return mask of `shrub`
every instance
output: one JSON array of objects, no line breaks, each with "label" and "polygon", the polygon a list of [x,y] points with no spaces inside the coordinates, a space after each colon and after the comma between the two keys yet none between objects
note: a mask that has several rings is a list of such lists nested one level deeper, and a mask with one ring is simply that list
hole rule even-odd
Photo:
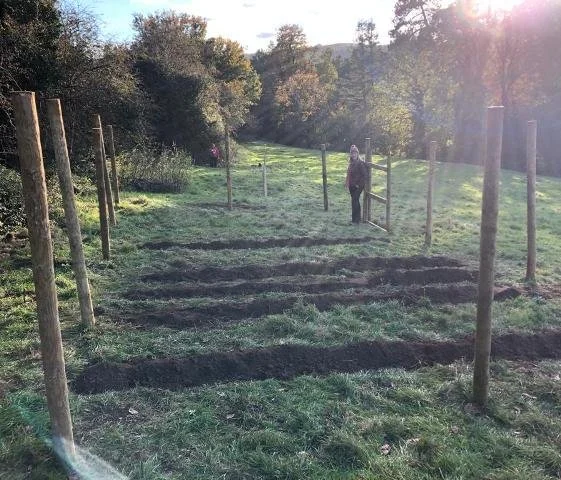
[{"label": "shrub", "polygon": [[16,228],[24,224],[25,218],[23,207],[23,199],[21,183],[18,172],[0,165],[0,235],[3,235]]},{"label": "shrub", "polygon": [[165,150],[159,154],[145,148],[135,148],[130,152],[122,154],[119,157],[121,179],[120,184],[123,189],[148,192],[163,193],[178,193],[184,191],[189,183],[191,158],[179,150]]}]

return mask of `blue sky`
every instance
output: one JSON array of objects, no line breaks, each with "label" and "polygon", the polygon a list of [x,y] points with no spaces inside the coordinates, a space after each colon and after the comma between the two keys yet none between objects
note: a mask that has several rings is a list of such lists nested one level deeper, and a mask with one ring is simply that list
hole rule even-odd
[{"label": "blue sky", "polygon": [[131,40],[133,33],[131,26],[133,13],[150,13],[160,10],[169,9],[205,17],[208,22],[208,36],[223,36],[239,42],[249,54],[260,48],[266,48],[275,37],[277,29],[283,24],[292,23],[299,24],[303,29],[310,45],[349,42],[354,41],[356,25],[359,20],[372,18],[376,24],[381,43],[387,42],[387,33],[391,26],[394,0],[346,0],[342,2],[331,2],[327,0],[122,0],[66,0],[71,4],[78,4],[86,8],[99,18],[104,36],[121,41]]}]

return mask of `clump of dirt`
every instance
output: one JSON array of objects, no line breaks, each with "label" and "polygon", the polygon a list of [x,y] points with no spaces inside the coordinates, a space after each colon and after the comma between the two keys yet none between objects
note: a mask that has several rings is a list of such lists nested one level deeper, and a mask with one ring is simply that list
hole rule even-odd
[{"label": "clump of dirt", "polygon": [[461,268],[453,268],[443,267],[411,270],[399,269],[394,270],[386,269],[367,276],[344,278],[332,278],[321,276],[287,277],[266,280],[187,284],[177,284],[166,286],[158,286],[151,288],[134,288],[124,294],[125,298],[135,300],[153,298],[179,298],[212,297],[239,295],[251,295],[269,292],[299,293],[324,293],[332,291],[361,288],[370,288],[385,284],[394,285],[425,285],[433,283],[454,283],[468,281],[477,281],[478,272]]},{"label": "clump of dirt", "polygon": [[[299,375],[311,374],[324,375],[333,372],[351,372],[396,367],[412,369],[425,365],[448,364],[463,358],[469,361],[473,358],[473,340],[455,342],[405,342],[401,341],[385,342],[380,341],[364,342],[333,347],[315,347],[296,345],[285,345],[240,352],[211,353],[176,359],[170,358],[150,360],[139,360],[128,363],[101,363],[90,366],[73,382],[73,389],[78,393],[85,394],[98,393],[110,390],[120,390],[141,386],[156,388],[176,389],[236,380],[289,379]],[[522,334],[512,333],[496,337],[492,343],[492,357],[513,360],[534,360],[548,358],[561,359],[561,331],[549,331],[535,334]]]},{"label": "clump of dirt", "polygon": [[201,267],[186,265],[178,268],[150,273],[140,277],[144,281],[157,281],[164,282],[191,281],[207,282],[230,281],[243,279],[247,280],[265,278],[300,275],[332,275],[344,271],[365,272],[383,269],[415,269],[445,267],[462,267],[466,265],[456,259],[444,256],[376,257],[358,257],[353,256],[327,262],[294,262],[272,265],[248,265],[228,267]]},{"label": "clump of dirt", "polygon": [[171,241],[149,242],[142,245],[143,248],[163,250],[176,247],[178,248],[208,250],[239,249],[259,249],[285,247],[302,247],[332,245],[369,243],[375,241],[390,242],[385,238],[366,237],[334,238],[294,237],[289,238],[272,238],[259,240],[239,239],[224,241],[216,240],[218,241],[184,243]]}]

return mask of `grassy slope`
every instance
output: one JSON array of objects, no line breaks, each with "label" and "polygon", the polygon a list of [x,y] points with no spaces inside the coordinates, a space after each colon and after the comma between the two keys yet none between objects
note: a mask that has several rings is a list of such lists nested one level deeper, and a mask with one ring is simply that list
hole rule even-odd
[{"label": "grassy slope", "polygon": [[[71,398],[77,439],[84,446],[137,478],[555,478],[561,468],[558,415],[561,392],[556,362],[527,364],[495,363],[490,415],[478,416],[469,409],[470,372],[466,364],[429,368],[414,372],[388,371],[363,374],[220,385],[181,392],[151,391],[146,389]],[[195,168],[193,185],[185,195],[124,195],[118,228],[113,232],[114,261],[100,262],[94,196],[80,199],[88,261],[97,304],[113,310],[128,306],[119,293],[134,286],[142,272],[178,265],[229,265],[327,259],[350,255],[448,254],[477,265],[482,171],[472,166],[438,165],[435,196],[434,245],[427,252],[423,245],[426,163],[401,160],[394,162],[394,195],[391,243],[255,250],[203,251],[138,249],[139,244],[151,240],[199,241],[220,239],[306,236],[385,236],[368,227],[350,227],[350,201],[343,187],[346,158],[344,154],[329,154],[330,210],[323,213],[320,160],[316,152],[256,143],[239,148],[240,162],[234,171],[234,200],[265,208],[228,210],[212,204],[225,202],[224,170]],[[322,313],[304,304],[287,313],[207,331],[177,331],[165,328],[137,329],[100,316],[98,330],[86,333],[76,325],[77,305],[68,264],[57,269],[68,371],[71,378],[91,359],[120,360],[137,357],[183,356],[190,353],[246,348],[290,342],[325,345],[370,338],[439,339],[460,337],[473,331],[474,305],[405,307],[395,303],[339,308]],[[10,264],[2,264],[8,270],[0,281],[0,376],[5,396],[0,405],[0,464],[10,478],[60,478],[48,452],[33,434],[46,428],[34,309],[29,268],[10,269]],[[502,172],[497,268],[499,282],[520,282],[525,273],[525,179],[520,173]],[[560,282],[561,223],[556,221],[561,208],[556,201],[559,180],[540,177],[538,183],[538,282]],[[518,299],[495,305],[495,331],[511,329],[529,330],[560,324],[560,303]],[[265,157],[269,168],[269,199],[261,195],[261,173],[257,166]],[[57,260],[69,257],[61,232],[56,232]],[[385,442],[393,448],[388,456],[379,452]],[[382,193],[382,177],[377,174],[375,191]],[[194,300],[172,300],[181,306]]]}]

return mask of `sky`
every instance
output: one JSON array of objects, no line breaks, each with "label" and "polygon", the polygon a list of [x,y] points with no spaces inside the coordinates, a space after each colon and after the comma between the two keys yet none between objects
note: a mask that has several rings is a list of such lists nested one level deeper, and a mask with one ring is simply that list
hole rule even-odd
[{"label": "sky", "polygon": [[297,24],[302,27],[310,45],[322,44],[347,43],[355,41],[355,30],[359,20],[372,18],[376,25],[380,43],[387,43],[389,39],[388,33],[392,24],[394,0],[346,0],[342,2],[331,2],[327,0],[75,0],[71,0],[66,3],[81,5],[96,15],[101,22],[101,31],[104,37],[119,41],[132,40],[133,34],[131,25],[134,12],[146,14],[169,9],[205,17],[208,23],[207,37],[222,36],[239,42],[247,53],[252,53],[259,49],[265,49],[276,36],[277,29],[284,24]]},{"label": "sky", "polygon": [[[380,44],[389,43],[388,33],[392,26],[394,0],[345,0],[341,1],[317,0],[66,0],[66,3],[80,5],[96,15],[100,21],[102,34],[105,38],[117,41],[129,41],[133,38],[132,17],[134,13],[148,14],[163,10],[173,10],[207,18],[208,27],[207,32],[208,37],[222,36],[239,42],[247,53],[253,53],[259,49],[266,49],[270,42],[275,39],[278,28],[285,24],[297,24],[301,26],[310,45],[354,42],[357,23],[361,20],[373,20],[376,25]],[[479,0],[479,9],[496,8],[509,8],[522,0]],[[443,0],[442,4],[449,4],[452,0]]]}]

